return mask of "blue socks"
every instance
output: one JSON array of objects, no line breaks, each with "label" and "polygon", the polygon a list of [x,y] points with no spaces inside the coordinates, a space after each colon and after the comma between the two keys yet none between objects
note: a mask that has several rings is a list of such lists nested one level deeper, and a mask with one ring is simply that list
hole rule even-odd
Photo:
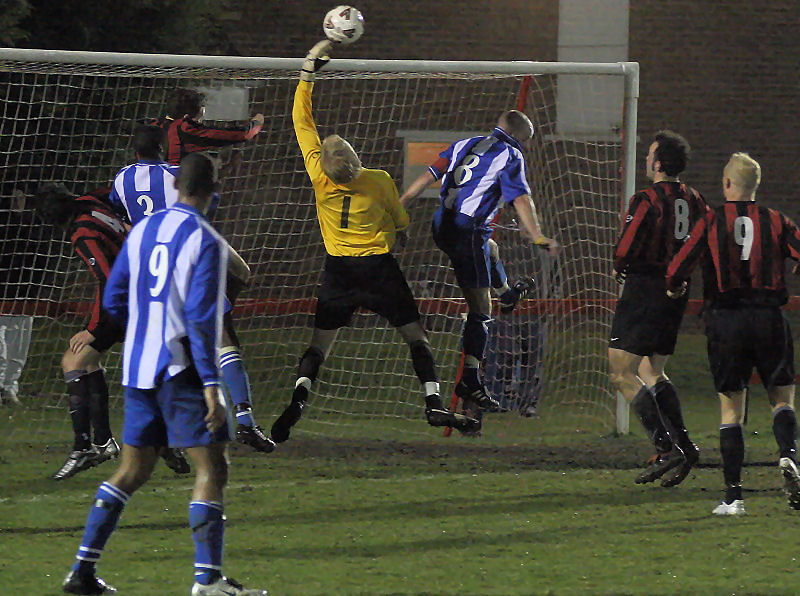
[{"label": "blue socks", "polygon": [[105,481],[100,486],[95,496],[94,504],[89,513],[83,538],[76,556],[76,561],[72,568],[74,571],[84,574],[94,573],[95,566],[101,555],[108,539],[113,532],[130,495]]},{"label": "blue socks", "polygon": [[192,501],[189,506],[189,523],[192,530],[192,536],[195,547],[195,582],[206,585],[216,582],[221,576],[224,542],[224,523],[226,518],[223,514],[223,507],[221,503],[204,501]]},{"label": "blue socks", "polygon": [[235,347],[226,347],[221,350],[220,363],[223,379],[233,404],[237,423],[252,427],[255,423],[252,415],[250,382],[240,353]]}]

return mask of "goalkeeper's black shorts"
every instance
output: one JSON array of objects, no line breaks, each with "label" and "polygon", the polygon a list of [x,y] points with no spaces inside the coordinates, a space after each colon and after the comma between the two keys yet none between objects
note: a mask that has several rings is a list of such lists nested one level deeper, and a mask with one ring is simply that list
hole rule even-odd
[{"label": "goalkeeper's black shorts", "polygon": [[384,317],[393,327],[399,327],[419,320],[420,315],[412,293],[396,260],[389,252],[385,254],[356,257],[336,257],[327,255],[321,285],[318,292],[318,301],[315,316],[315,328],[326,330],[336,329],[349,325],[353,314],[359,308],[365,309]]},{"label": "goalkeeper's black shorts", "polygon": [[688,302],[688,292],[678,299],[672,299],[667,296],[664,276],[649,276],[629,274],[626,278],[622,294],[617,303],[610,336],[609,347],[642,356],[650,356],[654,354],[669,355],[674,353],[679,327]]}]

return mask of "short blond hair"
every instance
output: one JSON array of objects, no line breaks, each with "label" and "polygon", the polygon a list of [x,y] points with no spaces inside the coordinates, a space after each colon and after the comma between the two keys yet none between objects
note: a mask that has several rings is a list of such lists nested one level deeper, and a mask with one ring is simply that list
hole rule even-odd
[{"label": "short blond hair", "polygon": [[761,169],[759,163],[744,152],[737,152],[732,155],[724,170],[724,176],[730,179],[732,184],[741,189],[744,194],[750,194],[754,193],[760,184],[761,176]]},{"label": "short blond hair", "polygon": [[321,146],[321,166],[325,174],[334,182],[338,184],[345,184],[350,182],[358,176],[362,168],[361,162],[352,146],[338,135],[331,135],[324,139]]}]

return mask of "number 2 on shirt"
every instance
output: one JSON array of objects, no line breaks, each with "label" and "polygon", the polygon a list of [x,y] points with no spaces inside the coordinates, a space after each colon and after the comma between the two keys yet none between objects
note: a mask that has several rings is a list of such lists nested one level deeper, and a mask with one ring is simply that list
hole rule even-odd
[{"label": "number 2 on shirt", "polygon": [[345,195],[343,198],[341,219],[340,226],[343,229],[347,229],[349,222],[349,213],[351,200],[351,196]]}]

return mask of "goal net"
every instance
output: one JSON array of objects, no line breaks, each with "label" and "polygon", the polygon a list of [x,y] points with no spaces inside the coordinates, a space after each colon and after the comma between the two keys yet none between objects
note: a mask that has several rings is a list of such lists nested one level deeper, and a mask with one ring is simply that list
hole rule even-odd
[{"label": "goal net", "polygon": [[[336,133],[351,141],[366,166],[388,170],[402,189],[454,139],[490,132],[500,112],[518,106],[530,116],[537,131],[527,155],[530,183],[544,229],[565,247],[554,260],[530,246],[516,229],[513,209],[506,209],[495,234],[511,282],[524,275],[537,278],[536,291],[512,313],[494,319],[485,371],[488,387],[512,413],[487,416],[484,431],[511,436],[527,432],[514,412],[534,410],[574,421],[575,427],[610,431],[615,425],[616,399],[607,382],[606,341],[617,290],[609,274],[621,200],[631,192],[631,164],[635,139],[636,64],[580,64],[370,61],[334,60],[316,82],[313,110],[321,135]],[[212,124],[228,124],[262,111],[267,119],[263,131],[254,141],[241,145],[242,163],[222,180],[222,203],[213,223],[252,267],[252,281],[233,311],[253,389],[256,418],[266,429],[289,400],[299,358],[310,340],[315,292],[325,256],[310,186],[293,133],[290,110],[300,60],[284,59],[95,54],[29,50],[1,50],[0,59],[2,127],[0,131],[0,200],[2,209],[30,215],[35,190],[42,181],[63,181],[77,195],[107,185],[118,169],[135,161],[130,138],[137,121],[163,115],[166,98],[175,87],[199,88],[209,93]],[[63,444],[71,435],[59,362],[70,336],[81,329],[91,307],[94,283],[60,231],[37,224],[4,226],[0,239],[24,257],[15,271],[7,269],[0,321],[32,321],[31,343],[18,387],[22,406],[1,409],[0,432],[5,437]],[[331,356],[326,362],[297,432],[339,436],[406,437],[436,433],[424,423],[422,394],[401,337],[375,314],[358,312],[350,328],[341,331]],[[438,205],[434,188],[409,207],[408,243],[395,252],[418,300],[437,360],[445,400],[449,399],[460,363],[460,330],[466,309],[445,256],[434,246],[429,232],[432,213]],[[116,433],[121,423],[120,346],[105,356]]]}]

